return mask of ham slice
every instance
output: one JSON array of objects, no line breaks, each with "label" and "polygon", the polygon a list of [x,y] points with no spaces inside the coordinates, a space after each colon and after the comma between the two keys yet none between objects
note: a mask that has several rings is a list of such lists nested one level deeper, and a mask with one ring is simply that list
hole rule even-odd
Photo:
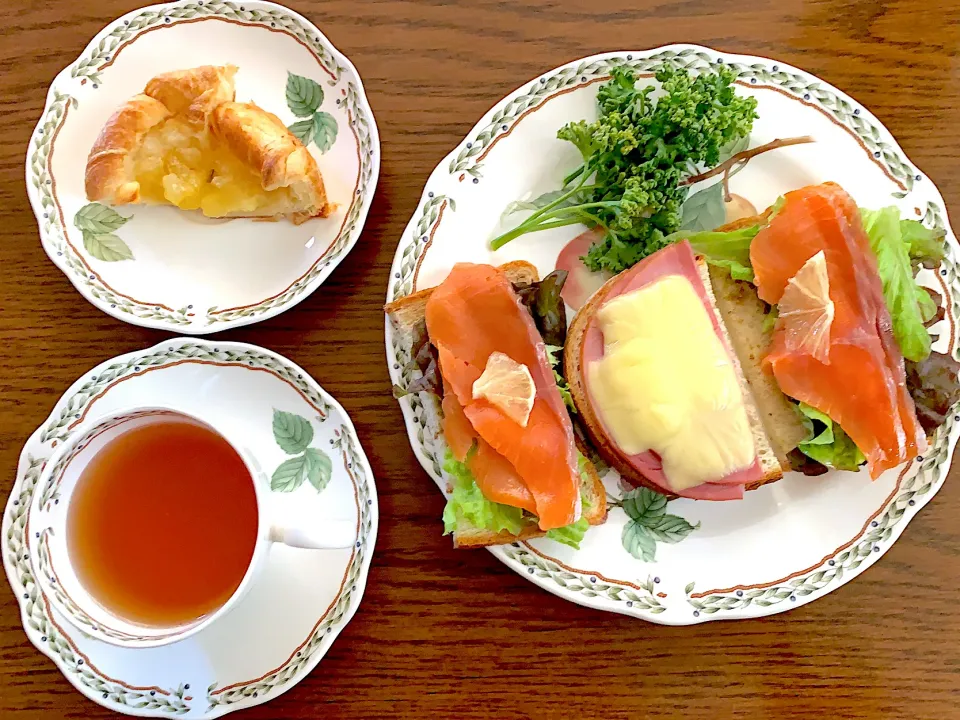
[{"label": "ham slice", "polygon": [[[619,296],[642,288],[670,275],[679,275],[688,280],[696,292],[709,316],[715,332],[732,358],[732,351],[727,345],[711,300],[702,282],[690,244],[685,240],[668,247],[645,259],[623,274],[603,299],[605,303]],[[743,497],[745,486],[763,479],[763,472],[756,457],[751,465],[736,470],[722,477],[712,478],[700,485],[680,491],[673,489],[664,473],[659,456],[652,450],[642,453],[622,456],[628,463],[647,479],[667,492],[692,499],[711,500],[735,500]],[[585,332],[581,350],[581,366],[585,368],[604,356],[604,337],[598,325],[591,319]],[[586,388],[589,395],[589,380]]]}]

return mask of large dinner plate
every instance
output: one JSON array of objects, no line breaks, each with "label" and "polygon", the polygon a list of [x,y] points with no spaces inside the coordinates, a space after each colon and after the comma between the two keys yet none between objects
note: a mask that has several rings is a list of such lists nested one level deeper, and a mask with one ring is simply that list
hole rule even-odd
[{"label": "large dinner plate", "polygon": [[[737,92],[757,98],[759,118],[749,139],[752,148],[779,138],[811,135],[816,141],[755,156],[730,182],[730,190],[763,210],[785,191],[824,181],[838,181],[863,207],[899,206],[903,215],[946,230],[949,254],[939,273],[923,278],[945,298],[946,319],[932,330],[940,335],[935,350],[956,353],[957,282],[957,241],[949,227],[942,198],[931,180],[916,168],[883,125],[856,100],[810,74],[772,59],[722,53],[700,46],[674,45],[651,50],[612,52],[581,59],[542,74],[497,103],[430,175],[420,202],[398,245],[388,289],[388,302],[439,282],[457,261],[498,264],[518,258],[534,262],[542,276],[555,268],[560,249],[581,230],[571,227],[521,237],[497,252],[489,250],[488,241],[500,231],[500,215],[509,204],[557,188],[561,177],[580,162],[575,148],[555,138],[558,128],[572,120],[596,118],[596,89],[615,66],[627,64],[643,76],[664,63],[696,72],[727,66],[738,72]],[[494,555],[530,581],[572,602],[666,624],[690,624],[712,619],[757,617],[791,609],[838,589],[876,562],[941,486],[949,468],[960,418],[951,415],[923,455],[872,482],[867,473],[833,472],[814,478],[793,473],[734,502],[718,503],[646,496],[623,507],[625,489],[612,471],[604,478],[611,509],[606,524],[590,529],[578,551],[544,538],[491,548]],[[421,400],[413,396],[400,400],[410,440],[419,461],[441,489],[442,450],[427,428]],[[386,344],[391,376],[395,384],[407,382],[409,353],[387,323]]]},{"label": "large dinner plate", "polygon": [[[379,133],[356,69],[313,24],[295,12],[269,2],[251,0],[247,2],[175,2],[135,10],[108,24],[52,83],[43,113],[27,148],[26,175],[28,195],[37,218],[43,249],[84,297],[100,309],[124,321],[177,333],[204,334],[271,318],[303,300],[323,283],[358,241],[377,185],[380,160]],[[300,225],[244,219],[206,219],[197,211],[185,212],[172,207],[130,205],[112,208],[88,201],[83,183],[88,152],[105,122],[117,108],[159,73],[208,65],[236,64],[236,100],[257,103],[294,129],[317,160],[329,198],[338,208],[329,218],[314,218]]]}]

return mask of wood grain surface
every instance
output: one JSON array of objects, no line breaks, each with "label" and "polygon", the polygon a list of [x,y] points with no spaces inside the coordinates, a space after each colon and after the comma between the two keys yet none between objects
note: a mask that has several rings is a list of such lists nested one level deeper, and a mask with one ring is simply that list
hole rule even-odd
[{"label": "wood grain surface", "polygon": [[[366,594],[356,616],[315,671],[298,686],[268,704],[236,715],[243,719],[400,717],[407,718],[701,717],[960,718],[960,615],[956,593],[960,576],[960,478],[955,474],[881,561],[860,578],[808,606],[767,619],[671,628],[579,607],[542,591],[483,551],[455,551],[439,531],[443,498],[413,458],[389,384],[384,357],[382,303],[395,247],[431,170],[494,102],[538,73],[587,54],[688,40],[729,51],[766,55],[804,68],[853,95],[877,115],[954,208],[960,200],[960,63],[960,2],[813,0],[590,0],[288,0],[288,4],[317,24],[360,70],[381,131],[383,160],[379,187],[361,241],[324,286],[297,307],[272,320],[218,336],[263,345],[298,362],[341,401],[353,419],[376,474],[382,520]],[[43,253],[24,187],[25,149],[52,79],[108,21],[138,6],[135,0],[4,0],[0,5],[0,274],[0,493],[6,501],[21,446],[73,380],[103,359],[156,343],[167,335],[114,320],[84,301]],[[113,717],[75,691],[49,660],[31,647],[21,629],[18,606],[4,581],[0,586],[0,719]]]}]

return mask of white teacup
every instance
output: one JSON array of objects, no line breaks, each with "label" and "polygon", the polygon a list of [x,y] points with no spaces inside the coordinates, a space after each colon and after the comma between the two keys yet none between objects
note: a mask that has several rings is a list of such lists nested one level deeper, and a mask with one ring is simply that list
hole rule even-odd
[{"label": "white teacup", "polygon": [[[262,569],[271,543],[278,542],[294,547],[320,550],[350,548],[356,541],[356,521],[327,521],[320,527],[308,527],[286,524],[266,491],[268,480],[251,454],[210,423],[188,413],[163,407],[141,407],[109,414],[83,424],[50,458],[40,475],[31,510],[29,533],[30,559],[35,579],[52,605],[81,632],[114,645],[135,648],[156,647],[180,641],[202,630],[237,605],[250,588],[257,574]],[[212,612],[175,626],[148,626],[129,621],[105,608],[83,586],[71,561],[67,524],[71,501],[78,481],[90,461],[115,437],[138,426],[155,422],[159,416],[195,423],[215,432],[227,442],[244,462],[254,487],[258,520],[257,543],[243,579],[228,600]]]}]

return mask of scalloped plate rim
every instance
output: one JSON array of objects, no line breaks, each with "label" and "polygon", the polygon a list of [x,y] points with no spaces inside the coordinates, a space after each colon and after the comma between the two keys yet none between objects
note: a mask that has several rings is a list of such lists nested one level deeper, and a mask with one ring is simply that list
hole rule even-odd
[{"label": "scalloped plate rim", "polygon": [[[488,125],[493,115],[515,98],[529,92],[538,79],[579,64],[619,56],[637,55],[648,56],[663,51],[693,50],[730,60],[776,64],[781,70],[795,73],[820,83],[841,98],[862,109],[861,118],[872,122],[888,142],[918,172],[923,172],[909,157],[889,130],[866,106],[832,84],[807,71],[785,62],[764,56],[722,51],[694,43],[671,43],[645,49],[607,51],[579,58],[541,72],[525,81],[490,107],[430,173],[412,216],[401,234],[388,279],[386,302],[394,301],[392,283],[402,265],[402,252],[414,235],[418,214],[426,202],[436,194],[430,188],[450,187],[448,167],[465,145]],[[506,556],[505,547],[520,547],[520,543],[486,548],[502,563],[537,586],[563,599],[588,608],[625,615],[661,625],[685,626],[721,620],[737,620],[764,617],[783,613],[816,600],[844,586],[869,568],[889,550],[913,518],[937,494],[949,471],[958,439],[949,439],[946,459],[947,473],[907,510],[880,552],[872,553],[853,571],[846,574],[827,589],[799,597],[789,604],[779,603],[765,608],[755,605],[723,615],[701,613],[697,616],[689,614],[684,618],[664,617],[601,597],[589,598],[577,592],[569,591],[549,579],[528,573],[522,564]],[[436,484],[429,462],[416,438],[413,413],[409,403],[401,399],[398,403],[402,412],[411,449],[427,476]],[[943,210],[943,223],[954,249],[960,251],[960,247],[951,227],[948,212],[941,193],[931,178],[924,174],[929,184],[929,191]],[[389,319],[385,317],[385,344],[387,365],[392,383],[398,379],[392,354],[393,334]],[[880,506],[881,511],[893,501]],[[864,534],[858,533],[854,542]]]},{"label": "scalloped plate rim", "polygon": [[[110,21],[87,43],[74,60],[56,74],[48,89],[38,121],[28,140],[26,148],[25,176],[27,195],[38,225],[37,229],[41,245],[49,258],[85,300],[104,313],[129,324],[193,336],[207,335],[268,320],[294,307],[308,298],[327,280],[356,245],[363,233],[379,180],[381,157],[379,129],[359,72],[354,65],[313,22],[292,8],[266,0],[249,0],[243,7],[258,7],[283,11],[314,32],[328,48],[333,56],[355,80],[358,93],[358,104],[366,113],[370,122],[370,137],[372,153],[371,175],[365,200],[362,204],[352,242],[331,261],[329,267],[302,292],[286,302],[259,314],[217,323],[174,325],[162,319],[140,318],[132,314],[111,309],[108,304],[95,298],[83,288],[78,277],[68,269],[66,258],[57,259],[55,250],[40,227],[43,210],[38,197],[30,182],[30,161],[35,141],[41,133],[44,120],[53,102],[54,94],[74,79],[69,74],[83,59],[86,53],[120,23],[146,11],[174,8],[184,3],[172,0],[136,8]],[[255,304],[270,300],[266,298]]]},{"label": "scalloped plate rim", "polygon": [[[341,621],[332,627],[330,640],[325,649],[312,657],[298,677],[257,698],[247,697],[245,702],[232,705],[226,704],[202,712],[201,717],[209,720],[269,702],[295,687],[314,671],[342,632],[351,621],[362,603],[376,546],[379,524],[379,500],[374,474],[352,419],[340,403],[297,363],[276,352],[254,344],[234,341],[215,342],[211,339],[183,336],[170,338],[142,349],[120,354],[98,363],[79,376],[57,399],[49,413],[26,441],[18,457],[14,483],[4,508],[4,518],[9,513],[16,496],[14,491],[22,481],[21,468],[28,465],[28,450],[35,443],[42,445],[39,436],[45,427],[54,417],[61,400],[80,389],[99,368],[166,348],[190,343],[259,353],[270,357],[300,373],[313,384],[332,411],[328,416],[339,413],[344,425],[353,436],[367,477],[371,503],[370,549],[362,562],[360,574],[355,585],[354,595]],[[16,596],[22,628],[31,645],[52,662],[57,671],[79,692],[97,705],[126,716],[147,717],[174,717],[174,714],[160,710],[144,711],[116,703],[104,704],[102,697],[81,684],[75,674],[66,672],[56,657],[27,628],[29,618],[21,596]],[[8,554],[3,552],[2,562],[8,584],[15,595],[12,573],[15,569],[9,562]],[[80,632],[71,626],[73,633]]]}]

